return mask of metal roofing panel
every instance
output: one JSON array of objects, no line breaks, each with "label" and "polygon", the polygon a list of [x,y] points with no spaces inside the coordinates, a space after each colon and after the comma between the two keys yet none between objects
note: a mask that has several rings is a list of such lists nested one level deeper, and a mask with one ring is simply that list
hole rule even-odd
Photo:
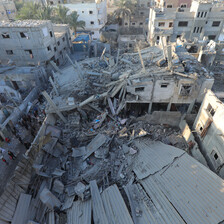
[{"label": "metal roofing panel", "polygon": [[81,202],[83,201],[78,201],[74,202],[72,208],[67,210],[67,224],[91,224],[91,200],[88,200],[88,201]]},{"label": "metal roofing panel", "polygon": [[154,177],[149,177],[141,181],[141,183],[143,186],[148,195],[151,199],[156,208],[159,212],[164,221],[168,224],[179,223],[185,223],[176,210],[173,206],[169,201],[166,196],[159,188],[153,178]]},{"label": "metal roofing panel", "polygon": [[166,166],[173,162],[174,159],[180,156],[185,153],[185,152],[172,146],[166,145],[160,142],[147,141],[146,143],[138,141],[135,141],[135,144],[139,150],[139,153],[137,157],[135,162],[134,169],[133,169],[139,179],[142,179],[157,172]]},{"label": "metal roofing panel", "polygon": [[93,218],[95,223],[100,224],[107,224],[109,223],[108,220],[109,217],[107,218],[104,208],[103,204],[98,187],[95,179],[94,181],[90,181],[90,185],[91,195],[93,207]]},{"label": "metal roofing panel", "polygon": [[26,223],[28,218],[27,217],[30,203],[31,199],[31,195],[26,194],[22,193],[21,193],[16,209],[15,213],[13,217],[12,224],[22,224]]},{"label": "metal roofing panel", "polygon": [[[149,198],[143,188],[138,184],[134,184],[132,185],[128,185],[125,187],[125,191],[128,197],[132,213],[132,217],[135,224],[144,224],[148,223],[163,224],[167,224],[169,220],[168,219],[164,220],[164,218],[160,213],[160,209],[157,209],[151,198]],[[136,211],[140,210],[139,215]]]},{"label": "metal roofing panel", "polygon": [[213,224],[215,223],[219,223],[224,220],[224,181],[214,173],[207,168],[191,157],[186,154],[180,158],[173,163],[169,168],[155,175],[155,178],[158,184],[157,185],[175,207],[179,213],[187,223],[209,223]]},{"label": "metal roofing panel", "polygon": [[[163,216],[166,223],[179,223],[183,222],[195,224],[198,223],[209,223],[213,224],[222,222],[224,219],[224,181],[214,173],[206,167],[187,154],[180,154],[184,151],[176,148],[176,151],[180,151],[179,157],[171,161],[168,159],[166,164],[165,164],[167,153],[164,152],[164,149],[170,150],[170,146],[162,144],[158,148],[159,144],[149,145],[142,143],[139,148],[146,153],[138,157],[138,162],[148,160],[149,165],[145,168],[153,167],[157,172],[140,181],[145,190],[155,206],[162,216]],[[150,157],[154,151],[161,157],[154,161],[155,157]],[[158,167],[162,167],[160,171]],[[159,165],[156,167],[156,162]]]},{"label": "metal roofing panel", "polygon": [[102,198],[106,214],[108,218],[109,223],[112,224],[134,224],[130,215],[123,199],[117,186],[118,185],[112,185],[102,192],[101,196]]}]

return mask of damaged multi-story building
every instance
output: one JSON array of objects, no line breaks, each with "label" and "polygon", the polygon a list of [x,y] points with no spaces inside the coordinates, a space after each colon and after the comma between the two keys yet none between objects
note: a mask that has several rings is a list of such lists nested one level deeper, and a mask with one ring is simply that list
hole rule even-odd
[{"label": "damaged multi-story building", "polygon": [[213,3],[209,1],[192,1],[191,8],[159,8],[155,7],[150,9],[148,29],[148,41],[153,44],[157,43],[161,40],[161,36],[165,36],[168,41],[175,42],[176,38],[181,37],[192,40],[196,37],[203,39],[204,36],[208,37],[209,40],[218,40],[219,37],[223,30],[224,14],[224,7],[222,3]]},{"label": "damaged multi-story building", "polygon": [[58,24],[52,24],[51,21],[37,20],[22,20],[24,21],[6,22],[0,22],[0,61],[4,64],[9,62],[18,65],[44,65],[50,61],[54,61],[58,66],[64,63],[66,54],[71,52],[72,43],[71,40],[70,31],[68,25]]},{"label": "damaged multi-story building", "polygon": [[199,111],[193,125],[193,129],[195,132],[198,143],[201,149],[201,151],[205,158],[210,168],[220,176],[223,178],[224,176],[224,153],[223,149],[224,139],[224,133],[223,124],[224,120],[223,118],[224,110],[224,106],[223,102],[219,100],[215,94],[211,91],[207,89],[207,92],[202,103]]},{"label": "damaged multi-story building", "polygon": [[[52,85],[52,91],[43,91],[42,94],[48,103],[45,108],[46,116],[30,147],[19,160],[11,161],[17,163],[14,173],[7,178],[0,196],[0,222],[7,224],[32,224],[36,223],[61,224],[122,223],[126,224],[171,223],[187,223],[191,224],[206,223],[217,224],[223,222],[224,218],[223,210],[224,204],[223,180],[205,166],[201,164],[188,154],[192,146],[192,142],[185,141],[180,132],[179,123],[183,121],[185,110],[181,115],[183,104],[177,112],[178,104],[189,103],[192,108],[194,101],[201,102],[203,97],[205,88],[211,88],[213,81],[212,75],[192,56],[188,53],[184,47],[179,46],[171,50],[171,46],[164,46],[163,51],[157,47],[152,47],[140,50],[136,53],[118,53],[115,58],[111,55],[103,55],[99,58],[90,58],[74,63],[70,60],[71,66],[60,68],[54,66]],[[144,103],[148,112],[151,104],[155,111],[151,113],[132,113],[135,109],[144,108]],[[1,73],[12,78],[10,70]],[[161,103],[160,99],[167,99],[165,107]],[[133,103],[135,107],[129,110],[129,103]],[[215,117],[218,110],[214,113],[209,109],[210,113]],[[190,111],[189,104],[186,109]]]}]

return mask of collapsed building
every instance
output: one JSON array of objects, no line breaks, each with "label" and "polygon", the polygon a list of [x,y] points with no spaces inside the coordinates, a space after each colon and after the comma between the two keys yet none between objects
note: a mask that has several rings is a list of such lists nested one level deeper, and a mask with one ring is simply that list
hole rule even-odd
[{"label": "collapsed building", "polygon": [[72,44],[71,39],[70,33],[68,25],[60,24],[52,24],[51,21],[31,20],[22,20],[24,21],[4,22],[0,22],[0,60],[2,64],[10,63],[14,63],[18,66],[23,66],[46,65],[50,60],[54,61],[58,65],[62,65],[65,61],[65,55],[71,51]]},{"label": "collapsed building", "polygon": [[[212,87],[214,80],[211,73],[204,68],[185,48],[179,46],[171,50],[171,46],[164,47],[162,51],[159,47],[152,47],[140,50],[136,53],[123,53],[119,50],[115,57],[102,53],[100,58],[91,58],[78,62],[68,59],[71,65],[62,69],[57,67],[52,61],[53,71],[50,79],[51,87],[41,93],[48,103],[45,108],[47,115],[42,124],[31,145],[19,162],[12,177],[8,179],[5,187],[0,197],[0,222],[5,224],[70,223],[169,223],[220,223],[224,221],[223,208],[223,180],[205,166],[198,162],[188,154],[192,147],[182,131],[180,125],[184,118],[189,122],[188,116],[196,104],[202,102],[205,90]],[[199,149],[198,154],[202,155]]]}]

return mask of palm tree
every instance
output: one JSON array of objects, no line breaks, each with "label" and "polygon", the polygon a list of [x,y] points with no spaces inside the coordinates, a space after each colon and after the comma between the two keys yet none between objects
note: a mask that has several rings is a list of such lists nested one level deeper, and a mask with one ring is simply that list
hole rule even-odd
[{"label": "palm tree", "polygon": [[119,0],[116,5],[118,8],[118,9],[114,11],[114,16],[120,20],[122,20],[122,26],[124,26],[124,21],[125,17],[126,17],[130,18],[131,14],[135,9],[135,2],[134,2],[131,0]]},{"label": "palm tree", "polygon": [[85,22],[81,20],[79,22],[78,19],[79,16],[76,11],[74,11],[69,15],[67,17],[67,21],[70,27],[73,31],[76,37],[76,32],[78,27],[82,28],[83,30],[85,26]]},{"label": "palm tree", "polygon": [[55,7],[55,14],[56,14],[54,19],[56,23],[61,23],[66,24],[67,22],[67,14],[69,10],[69,9],[59,4],[57,7],[56,9]]},{"label": "palm tree", "polygon": [[53,8],[48,5],[40,8],[39,9],[37,13],[36,18],[40,20],[51,20],[52,18]]},{"label": "palm tree", "polygon": [[36,19],[36,16],[39,9],[40,11],[41,6],[40,4],[31,2],[27,2],[29,3],[24,4],[20,10],[19,11],[17,15],[17,18],[22,20],[27,19]]}]

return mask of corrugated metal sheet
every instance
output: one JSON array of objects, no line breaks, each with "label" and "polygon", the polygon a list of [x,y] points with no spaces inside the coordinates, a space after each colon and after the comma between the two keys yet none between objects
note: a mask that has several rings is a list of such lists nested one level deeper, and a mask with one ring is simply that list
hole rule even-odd
[{"label": "corrugated metal sheet", "polygon": [[204,166],[188,155],[187,154],[182,157],[174,162],[166,171],[155,176],[156,179],[160,188],[187,223],[209,223],[213,224],[215,223],[219,223],[224,220],[224,181]]},{"label": "corrugated metal sheet", "polygon": [[109,224],[108,219],[105,212],[103,204],[98,187],[95,179],[94,181],[90,181],[90,185],[91,195],[93,207],[93,218],[95,223],[102,224]]},{"label": "corrugated metal sheet", "polygon": [[[170,220],[169,217],[167,217],[162,208],[159,204],[159,207],[157,201],[153,201],[151,197],[150,199],[140,185],[132,184],[134,185],[130,185],[126,186],[125,190],[127,194],[129,199],[129,203],[132,211],[132,217],[134,221],[135,224],[144,224],[148,223],[161,224],[173,223],[174,219]],[[140,214],[137,213],[136,210],[141,210]],[[176,221],[180,221],[177,217]],[[178,216],[178,214],[174,214],[176,215]],[[181,219],[180,222],[181,224]]]},{"label": "corrugated metal sheet", "polygon": [[28,219],[28,212],[31,199],[31,195],[26,194],[22,193],[20,196],[16,209],[15,213],[13,217],[12,224],[22,224],[27,223]]},{"label": "corrugated metal sheet", "polygon": [[22,159],[18,164],[15,170],[14,174],[7,184],[3,193],[0,198],[0,218],[6,221],[12,221],[13,216],[16,209],[17,203],[19,199],[21,193],[25,193],[26,190],[29,184],[31,176],[31,172],[32,168],[31,166],[32,160],[30,157],[29,159],[23,158]]},{"label": "corrugated metal sheet", "polygon": [[167,199],[166,195],[162,192],[153,179],[154,178],[149,177],[141,181],[141,183],[149,196],[152,200],[152,202],[155,206],[156,210],[158,210],[162,218],[167,224],[180,223],[185,223],[176,210],[171,203]]},{"label": "corrugated metal sheet", "polygon": [[147,144],[141,141],[135,141],[135,145],[139,148],[139,153],[137,157],[135,162],[134,169],[133,169],[139,179],[142,179],[157,172],[163,168],[171,163],[172,163],[175,158],[180,156],[185,153],[185,152],[174,147],[158,142],[149,141]]},{"label": "corrugated metal sheet", "polygon": [[[213,224],[222,222],[224,219],[224,181],[206,167],[187,154],[180,155],[180,153],[178,153],[175,160],[171,163],[167,159],[167,164],[160,170],[154,174],[140,181],[140,182],[156,207],[167,223],[181,223],[182,219],[187,223],[195,224],[202,223],[209,223]],[[160,159],[165,161],[166,153],[158,153],[162,156],[156,162],[154,157],[147,156],[143,154],[139,156],[138,161],[146,161],[150,164],[160,163]],[[147,148],[144,144],[138,149],[146,151],[151,155],[152,147],[151,143]],[[167,145],[160,143],[161,147],[156,147],[156,150],[162,152]],[[182,150],[175,148],[179,150],[182,154]],[[169,151],[169,146],[166,147]],[[159,164],[158,168],[161,167]]]},{"label": "corrugated metal sheet", "polygon": [[81,202],[83,201],[78,201],[74,202],[72,208],[67,210],[67,224],[91,224],[91,200],[88,200],[88,201]]},{"label": "corrugated metal sheet", "polygon": [[123,199],[117,186],[118,185],[112,185],[102,192],[101,196],[102,198],[106,214],[108,218],[109,223],[112,224],[134,224]]}]

